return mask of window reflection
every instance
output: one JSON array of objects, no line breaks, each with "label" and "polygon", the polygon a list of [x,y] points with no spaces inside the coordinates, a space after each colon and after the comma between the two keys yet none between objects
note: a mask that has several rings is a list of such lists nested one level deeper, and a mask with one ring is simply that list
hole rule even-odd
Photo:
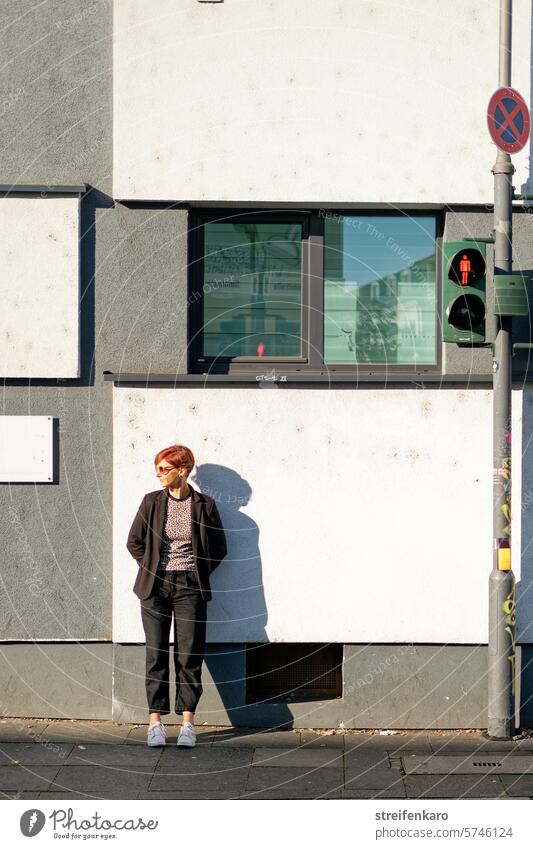
[{"label": "window reflection", "polygon": [[204,269],[203,294],[204,356],[300,356],[301,318],[301,250],[302,226],[298,223],[216,223],[204,224]]},{"label": "window reflection", "polygon": [[435,328],[436,302],[436,257],[435,248],[436,222],[434,217],[393,215],[385,216],[349,216],[325,214],[325,281],[324,358],[327,363],[394,363],[421,365],[436,363]]}]

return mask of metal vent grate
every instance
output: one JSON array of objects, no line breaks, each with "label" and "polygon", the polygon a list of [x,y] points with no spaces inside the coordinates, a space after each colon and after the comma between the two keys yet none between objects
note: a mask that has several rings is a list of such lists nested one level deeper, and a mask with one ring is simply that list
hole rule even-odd
[{"label": "metal vent grate", "polygon": [[486,759],[480,759],[479,754],[466,753],[462,754],[429,756],[425,755],[403,755],[402,760],[406,774],[427,774],[431,775],[495,773],[512,774],[533,774],[533,754],[523,755],[511,752],[490,758],[490,753]]},{"label": "metal vent grate", "polygon": [[314,643],[298,644],[271,643],[267,644],[248,644],[246,650],[247,702],[253,702],[274,699],[278,701],[297,701],[314,698],[339,698],[342,694],[342,670],[343,648],[342,644],[332,644],[326,645]]}]

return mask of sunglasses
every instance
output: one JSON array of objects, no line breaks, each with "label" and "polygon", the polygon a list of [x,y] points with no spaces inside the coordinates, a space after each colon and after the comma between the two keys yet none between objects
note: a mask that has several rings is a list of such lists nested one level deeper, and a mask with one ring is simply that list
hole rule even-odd
[{"label": "sunglasses", "polygon": [[156,473],[162,473],[164,474],[174,470],[174,467],[162,467],[161,465],[157,465],[159,466],[156,466]]}]

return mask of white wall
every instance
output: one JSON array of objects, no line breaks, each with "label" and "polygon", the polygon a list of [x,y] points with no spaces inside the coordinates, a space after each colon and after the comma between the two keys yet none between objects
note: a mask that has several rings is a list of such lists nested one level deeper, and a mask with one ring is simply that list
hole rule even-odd
[{"label": "white wall", "polygon": [[0,231],[2,235],[2,248],[0,256],[0,377],[69,378],[79,377],[79,197],[53,197],[8,197],[0,199]]},{"label": "white wall", "polygon": [[[179,441],[194,451],[198,466],[190,481],[217,501],[229,542],[229,554],[212,576],[213,599],[209,604],[208,641],[265,641],[478,643],[487,641],[488,577],[492,567],[492,395],[491,389],[341,389],[277,388],[271,385],[258,390],[233,387],[161,389],[114,389],[114,641],[144,641],[137,596],[131,592],[138,567],[125,548],[129,528],[144,493],[160,488],[153,472],[153,458],[157,450]],[[513,511],[513,570],[520,579],[522,391],[513,391],[513,491],[517,506]],[[526,622],[532,621],[533,601],[523,613]]]},{"label": "white wall", "polygon": [[[194,0],[115,0],[114,31],[114,197],[135,199],[341,203],[491,203],[493,198],[492,166],[497,152],[488,135],[486,115],[489,98],[498,85],[498,0],[411,0],[407,3],[388,0],[227,0],[219,4],[199,3]],[[530,101],[530,0],[514,0],[513,85]],[[527,178],[528,149],[513,157],[517,190]]]},{"label": "white wall", "polygon": [[49,416],[21,416],[1,415],[0,420],[0,483],[53,482],[53,418]]}]

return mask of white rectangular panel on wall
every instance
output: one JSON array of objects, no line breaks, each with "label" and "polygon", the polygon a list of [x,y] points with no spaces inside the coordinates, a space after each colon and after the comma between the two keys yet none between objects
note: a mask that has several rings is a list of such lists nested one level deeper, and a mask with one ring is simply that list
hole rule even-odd
[{"label": "white rectangular panel on wall", "polygon": [[[120,642],[143,642],[138,598],[131,592],[138,567],[126,548],[127,534],[144,493],[160,489],[153,467],[155,452],[176,442],[189,446],[197,458],[191,484],[216,500],[228,539],[229,553],[212,576],[213,599],[208,606],[208,640],[226,642],[269,641],[482,643],[487,641],[488,580],[492,565],[492,389],[418,389],[284,388],[270,384],[256,388],[224,387],[114,389],[114,535],[113,639]],[[514,497],[520,505],[522,391],[513,391]],[[514,572],[520,578],[520,506],[513,512]],[[533,604],[523,617],[533,619]]]},{"label": "white rectangular panel on wall", "polygon": [[0,484],[12,483],[53,482],[53,416],[15,416],[5,415],[0,417]]},{"label": "white rectangular panel on wall", "polygon": [[[216,4],[162,0],[150,5],[144,0],[114,0],[114,84],[114,197],[124,199],[323,203],[492,203],[495,148],[488,134],[486,116],[489,99],[498,85],[499,3],[495,0],[412,0],[408,3],[385,0],[265,0],[259,3],[236,0]],[[515,0],[513,7],[513,85],[530,102],[531,0]],[[528,147],[513,157],[517,192],[528,177]]]},{"label": "white rectangular panel on wall", "polygon": [[0,254],[0,376],[16,378],[74,378],[79,376],[79,197],[52,197],[6,197],[0,199],[0,231],[2,235],[2,248]]}]

